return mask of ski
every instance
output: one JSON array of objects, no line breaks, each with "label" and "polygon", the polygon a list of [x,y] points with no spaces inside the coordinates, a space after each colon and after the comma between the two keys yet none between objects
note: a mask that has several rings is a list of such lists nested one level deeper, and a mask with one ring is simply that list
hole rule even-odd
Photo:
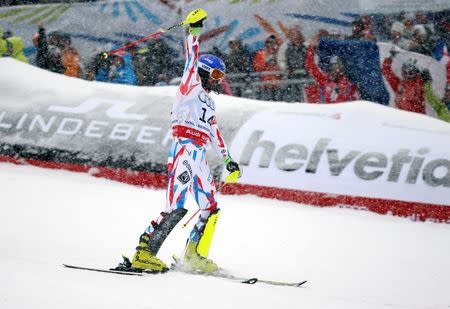
[{"label": "ski", "polygon": [[[187,270],[174,263],[168,271],[173,272],[177,272],[192,275],[197,275],[207,277],[223,278],[244,284],[252,285],[257,283],[261,283],[270,285],[283,286],[299,287],[303,285],[307,282],[306,280],[297,282],[289,282],[268,280],[260,279],[256,277],[251,278],[249,277],[240,277],[227,273],[222,270],[212,273],[208,273],[197,271]],[[106,269],[91,267],[79,266],[67,264],[63,264],[64,267],[73,269],[114,274],[132,276],[142,276],[160,274],[166,273],[164,272],[158,272],[147,270],[140,270],[132,268],[128,258],[124,257],[124,262],[119,264],[116,268]]]},{"label": "ski", "polygon": [[177,255],[173,255],[174,263],[171,264],[171,270],[185,273],[194,275],[198,275],[214,277],[223,278],[235,281],[239,281],[240,283],[249,284],[261,283],[265,284],[281,286],[299,287],[305,284],[307,280],[296,282],[289,282],[269,280],[261,279],[256,277],[252,278],[245,277],[239,277],[228,273],[222,269],[220,269],[216,272],[212,273],[207,273],[199,271],[191,270],[185,267],[184,266],[181,260]]},{"label": "ski", "polygon": [[126,271],[122,271],[111,269],[105,269],[88,267],[78,266],[66,264],[63,264],[64,267],[74,269],[90,271],[108,273],[123,275],[136,276],[142,276],[146,274],[146,272]]},{"label": "ski", "polygon": [[252,278],[246,277],[241,277],[237,276],[227,273],[222,270],[212,273],[207,273],[203,272],[186,270],[178,268],[171,267],[171,271],[181,272],[192,275],[198,275],[207,277],[211,277],[222,278],[238,282],[245,284],[252,284],[261,283],[271,285],[282,286],[299,287],[305,284],[307,280],[296,282],[292,282],[278,281],[261,279],[256,277]]}]

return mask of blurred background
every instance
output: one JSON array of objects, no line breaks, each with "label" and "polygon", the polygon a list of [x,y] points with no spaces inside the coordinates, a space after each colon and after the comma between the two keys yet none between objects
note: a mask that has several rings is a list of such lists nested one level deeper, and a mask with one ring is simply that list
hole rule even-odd
[{"label": "blurred background", "polygon": [[[337,103],[363,99],[402,109],[425,114],[448,121],[450,117],[448,111],[450,104],[448,51],[450,32],[450,3],[444,0],[418,1],[321,0],[317,1],[276,0],[256,1],[231,0],[223,1],[130,0],[120,1],[62,1],[2,0],[0,4],[0,20],[1,34],[0,53],[2,57],[9,56],[54,72],[88,80],[144,86],[177,85],[183,69],[183,44],[184,32],[179,28],[106,57],[104,53],[121,47],[181,21],[186,13],[196,7],[203,7],[209,14],[201,39],[201,53],[213,53],[223,58],[227,67],[227,75],[222,85],[222,92],[229,95],[272,101],[320,103]],[[403,88],[414,94],[409,97],[403,93]]]}]

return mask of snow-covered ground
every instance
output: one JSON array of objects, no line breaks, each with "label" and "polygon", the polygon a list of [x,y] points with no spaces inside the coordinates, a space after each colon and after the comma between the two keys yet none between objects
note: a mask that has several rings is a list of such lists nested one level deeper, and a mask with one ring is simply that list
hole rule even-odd
[{"label": "snow-covered ground", "polygon": [[[216,232],[210,255],[220,266],[237,275],[291,281],[307,279],[308,283],[302,288],[256,285],[250,286],[222,279],[174,273],[143,277],[132,277],[74,270],[63,268],[62,263],[107,267],[115,266],[123,253],[131,256],[140,234],[148,224],[164,208],[164,191],[139,188],[75,173],[0,163],[1,208],[0,223],[0,308],[59,308],[150,308],[196,308],[271,308],[450,308],[450,225],[416,222],[405,219],[346,209],[332,208],[318,208],[248,196],[219,196],[222,213]],[[171,255],[182,250],[188,231],[177,226],[161,250],[161,257],[169,262]],[[196,208],[190,199],[188,205],[190,216]]]}]

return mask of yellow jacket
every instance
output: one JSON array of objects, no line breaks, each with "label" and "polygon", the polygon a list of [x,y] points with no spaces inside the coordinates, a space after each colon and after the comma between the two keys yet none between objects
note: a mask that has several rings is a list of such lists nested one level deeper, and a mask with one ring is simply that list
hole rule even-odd
[{"label": "yellow jacket", "polygon": [[3,39],[3,30],[0,26],[0,57],[11,57],[24,62],[28,63],[28,59],[26,57],[23,52],[24,46],[23,40],[19,37],[11,37],[7,39]]}]

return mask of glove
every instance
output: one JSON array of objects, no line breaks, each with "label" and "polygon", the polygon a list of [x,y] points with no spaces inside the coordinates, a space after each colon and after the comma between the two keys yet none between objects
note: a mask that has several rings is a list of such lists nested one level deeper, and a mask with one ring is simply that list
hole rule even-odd
[{"label": "glove", "polygon": [[192,35],[198,36],[200,32],[202,27],[203,27],[203,23],[206,18],[204,18],[194,23],[189,24],[189,28],[188,29],[189,33],[194,34]]},{"label": "glove", "polygon": [[430,73],[428,69],[424,69],[422,72],[422,78],[424,81],[425,82],[432,82],[432,78]]},{"label": "glove", "polygon": [[196,36],[198,36],[203,26],[203,23],[207,16],[207,13],[202,9],[197,9],[193,11],[192,11],[188,14],[186,18],[183,22],[183,24],[188,25],[189,25],[188,32]]},{"label": "glove", "polygon": [[[225,160],[226,168],[228,172],[232,173],[238,171],[240,172],[240,170],[239,164],[233,160],[229,155]],[[240,175],[240,173],[239,172],[239,177]]]},{"label": "glove", "polygon": [[393,58],[399,53],[395,48],[396,47],[394,47],[390,49],[389,54],[390,52],[390,57]]},{"label": "glove", "polygon": [[[192,11],[188,14],[186,18],[183,22],[184,25],[189,25],[192,27],[201,27],[203,26],[203,22],[202,22],[207,16],[207,12],[200,8]],[[201,23],[197,25],[200,21]]]}]

